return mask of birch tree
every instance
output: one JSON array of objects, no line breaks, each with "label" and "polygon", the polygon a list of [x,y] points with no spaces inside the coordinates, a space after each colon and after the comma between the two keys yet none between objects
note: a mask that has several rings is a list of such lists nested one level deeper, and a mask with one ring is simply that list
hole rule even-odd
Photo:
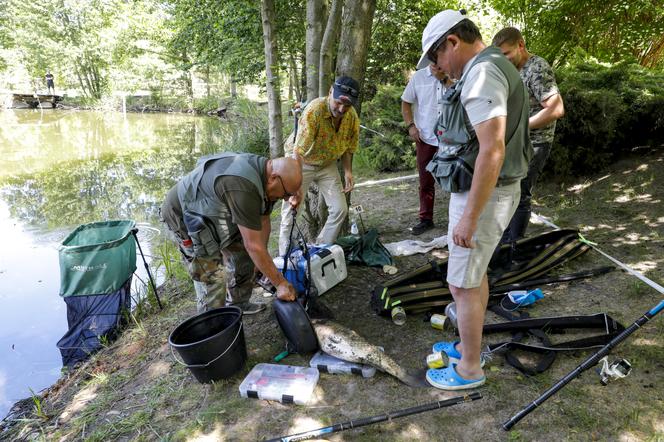
[{"label": "birch tree", "polygon": [[283,133],[282,129],[281,94],[279,76],[279,61],[275,26],[276,22],[276,15],[273,0],[261,0],[261,13],[263,32],[266,73],[266,84],[268,99],[269,136],[270,152],[270,156],[273,158],[283,155],[283,146],[282,141]]},{"label": "birch tree", "polygon": [[326,21],[326,0],[307,0],[306,27],[306,69],[307,101],[310,101],[318,97],[319,67],[321,44],[324,30],[323,26]]}]

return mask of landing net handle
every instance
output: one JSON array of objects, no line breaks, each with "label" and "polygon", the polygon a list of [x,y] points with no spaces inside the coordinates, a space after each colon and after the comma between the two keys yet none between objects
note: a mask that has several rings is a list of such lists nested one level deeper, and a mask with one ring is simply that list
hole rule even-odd
[{"label": "landing net handle", "polygon": [[575,378],[585,371],[596,365],[601,358],[605,356],[615,347],[626,339],[630,335],[650,320],[664,309],[664,299],[638,319],[621,333],[594,354],[588,358],[540,396],[502,424],[504,430],[509,430],[521,420],[536,408],[560,390]]},{"label": "landing net handle", "polygon": [[448,400],[433,402],[422,405],[370,417],[358,419],[336,424],[330,426],[309,431],[271,439],[265,442],[290,442],[306,440],[319,436],[369,425],[397,418],[446,407],[462,403],[475,401],[482,398],[480,393],[475,392],[468,395],[454,397]]}]

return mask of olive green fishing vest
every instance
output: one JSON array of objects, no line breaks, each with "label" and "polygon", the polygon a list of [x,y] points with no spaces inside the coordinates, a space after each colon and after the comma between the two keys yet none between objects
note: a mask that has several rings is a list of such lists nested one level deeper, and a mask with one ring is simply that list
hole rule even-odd
[{"label": "olive green fishing vest", "polygon": [[266,166],[267,159],[253,154],[222,153],[202,158],[198,161],[196,168],[179,182],[177,186],[178,197],[181,205],[184,221],[193,244],[195,256],[215,256],[219,254],[219,250],[228,246],[239,236],[239,229],[233,221],[230,209],[224,198],[219,198],[215,191],[215,181],[221,176],[234,176],[247,179],[254,185],[263,202],[262,213],[266,210],[265,194],[262,176]]},{"label": "olive green fishing vest", "polygon": [[529,162],[533,153],[528,134],[529,105],[527,91],[515,67],[504,57],[497,47],[488,47],[481,51],[459,81],[446,92],[442,100],[441,113],[435,130],[440,144],[437,154],[427,166],[427,170],[431,172],[443,189],[449,192],[463,192],[469,190],[476,159],[479,152],[479,142],[465,110],[461,103],[460,97],[467,75],[476,63],[489,62],[497,66],[504,75],[508,83],[507,117],[505,136],[505,158],[498,179],[498,186],[514,183],[526,176]]}]

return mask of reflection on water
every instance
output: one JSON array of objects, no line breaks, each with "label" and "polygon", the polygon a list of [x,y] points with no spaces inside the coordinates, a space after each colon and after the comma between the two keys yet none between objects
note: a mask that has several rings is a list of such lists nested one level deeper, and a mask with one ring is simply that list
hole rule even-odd
[{"label": "reflection on water", "polygon": [[[158,229],[157,212],[165,193],[181,175],[192,169],[198,156],[220,150],[234,128],[213,118],[165,114],[123,114],[85,111],[33,110],[0,111],[0,230],[2,246],[0,252],[0,417],[4,416],[13,402],[30,395],[29,387],[38,392],[58,379],[61,361],[55,344],[66,331],[66,306],[59,296],[59,275],[57,246],[70,230],[83,223],[109,219],[130,218]],[[152,238],[158,237],[150,227],[138,231],[145,254],[150,254]],[[137,267],[143,269],[142,261]]]}]

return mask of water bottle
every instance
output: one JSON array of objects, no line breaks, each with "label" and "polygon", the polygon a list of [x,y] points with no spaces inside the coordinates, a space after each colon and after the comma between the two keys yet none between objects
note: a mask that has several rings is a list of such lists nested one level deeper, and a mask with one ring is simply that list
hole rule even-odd
[{"label": "water bottle", "polygon": [[445,310],[445,314],[447,317],[450,324],[453,328],[458,328],[457,320],[456,307],[455,303],[451,302],[446,306]]},{"label": "water bottle", "polygon": [[354,236],[359,234],[359,231],[355,214],[353,213],[351,216],[351,224],[350,231],[351,235],[355,235]]},{"label": "water bottle", "polygon": [[402,307],[398,306],[391,309],[391,316],[394,324],[400,326],[405,324],[406,320],[406,315],[405,311]]}]

